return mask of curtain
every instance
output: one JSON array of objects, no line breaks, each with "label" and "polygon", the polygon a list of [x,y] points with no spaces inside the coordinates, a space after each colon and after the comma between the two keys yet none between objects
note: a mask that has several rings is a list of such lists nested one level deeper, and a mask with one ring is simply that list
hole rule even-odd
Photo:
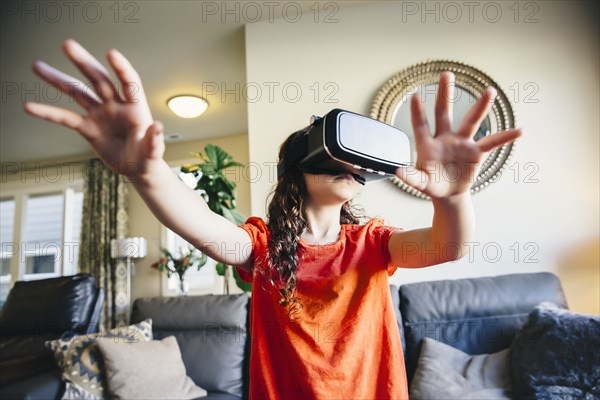
[{"label": "curtain", "polygon": [[127,317],[129,306],[127,302],[127,271],[125,259],[112,259],[110,255],[110,245],[111,239],[124,239],[128,233],[128,216],[126,207],[127,203],[128,191],[124,178],[109,169],[98,159],[91,159],[84,164],[83,172],[84,186],[83,208],[78,268],[80,273],[88,273],[95,277],[99,286],[105,289],[105,301],[101,321],[101,328],[107,330],[128,324]]}]

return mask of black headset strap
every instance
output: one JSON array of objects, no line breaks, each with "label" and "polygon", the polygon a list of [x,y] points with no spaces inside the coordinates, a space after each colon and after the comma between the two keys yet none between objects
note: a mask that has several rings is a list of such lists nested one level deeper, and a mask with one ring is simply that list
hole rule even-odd
[{"label": "black headset strap", "polygon": [[301,160],[308,154],[308,135],[304,134],[296,139],[294,142],[289,144],[286,150],[277,166],[278,178],[279,179],[283,176],[288,169],[295,165]]}]

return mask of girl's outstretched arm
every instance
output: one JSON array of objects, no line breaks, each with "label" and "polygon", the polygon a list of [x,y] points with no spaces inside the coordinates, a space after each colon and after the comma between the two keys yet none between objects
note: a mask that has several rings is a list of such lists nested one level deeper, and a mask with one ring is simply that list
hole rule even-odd
[{"label": "girl's outstretched arm", "polygon": [[398,266],[410,268],[424,267],[458,259],[467,254],[467,243],[474,239],[475,221],[470,192],[470,188],[480,168],[483,157],[493,149],[518,138],[522,134],[520,129],[512,129],[490,135],[475,142],[473,137],[492,106],[496,95],[496,89],[488,87],[466,115],[457,131],[452,133],[452,104],[454,85],[454,74],[445,71],[440,78],[435,110],[436,119],[435,134],[431,136],[429,125],[419,96],[412,96],[411,103],[412,122],[417,150],[417,159],[414,167],[400,167],[395,174],[405,182],[431,197],[434,208],[433,227],[406,231],[396,231],[391,236],[388,246],[392,262]]},{"label": "girl's outstretched arm", "polygon": [[201,197],[176,178],[163,158],[165,148],[162,124],[153,120],[139,76],[126,58],[116,50],[109,51],[107,57],[122,86],[122,92],[114,85],[107,70],[86,49],[70,38],[64,42],[63,48],[68,57],[91,82],[96,92],[91,91],[84,83],[42,62],[36,62],[33,67],[36,74],[46,81],[74,99],[87,113],[82,115],[72,111],[49,105],[28,102],[24,103],[25,111],[32,115],[77,131],[90,145],[99,158],[114,172],[127,176],[156,217],[165,225],[215,260],[234,265],[244,266],[251,257],[250,239],[244,230],[211,211]]}]

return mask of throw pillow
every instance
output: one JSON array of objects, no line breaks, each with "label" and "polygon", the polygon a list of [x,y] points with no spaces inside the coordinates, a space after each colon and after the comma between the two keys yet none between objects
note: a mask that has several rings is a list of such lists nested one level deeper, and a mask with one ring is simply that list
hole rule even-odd
[{"label": "throw pillow", "polygon": [[116,342],[140,342],[152,340],[152,319],[147,319],[135,325],[118,328],[102,333],[65,337],[55,340],[46,342],[46,346],[53,351],[56,361],[62,372],[62,377],[66,386],[62,399],[77,399],[89,400],[103,399],[109,395],[105,388],[105,380],[101,354],[97,346],[99,340],[102,336]]},{"label": "throw pillow", "polygon": [[515,337],[511,349],[512,378],[516,397],[521,398],[550,399],[582,398],[580,399],[600,398],[600,317],[575,313],[558,307],[552,303],[546,302],[538,305],[530,314],[524,325]]},{"label": "throw pillow", "polygon": [[469,355],[460,350],[430,338],[424,338],[417,366],[410,390],[410,399],[510,399],[510,395],[509,348],[493,354]]},{"label": "throw pillow", "polygon": [[162,339],[134,344],[116,342],[109,339],[100,339],[98,344],[104,360],[108,387],[113,399],[191,399],[206,396],[208,391],[195,385],[191,378],[187,375],[177,340],[173,335]]}]

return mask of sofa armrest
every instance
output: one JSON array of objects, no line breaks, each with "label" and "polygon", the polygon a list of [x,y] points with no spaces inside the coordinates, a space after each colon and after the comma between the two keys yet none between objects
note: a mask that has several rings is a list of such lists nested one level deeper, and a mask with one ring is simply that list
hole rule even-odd
[{"label": "sofa armrest", "polygon": [[99,332],[101,316],[104,304],[105,296],[105,292],[104,288],[98,288],[97,293],[96,300],[90,316],[89,323],[87,327],[86,333],[90,334]]},{"label": "sofa armrest", "polygon": [[59,399],[64,391],[64,384],[61,379],[61,372],[57,367],[50,371],[37,375],[28,378],[11,384],[0,387],[0,398],[5,399],[50,400]]},{"label": "sofa armrest", "polygon": [[27,281],[17,281],[9,293],[6,301],[0,313],[0,334],[2,338],[10,336],[27,335],[50,335],[55,333],[57,337],[66,332],[72,332],[78,334],[88,333],[87,329],[94,310],[97,306],[98,290],[95,278],[88,274],[78,274],[70,276]]}]

